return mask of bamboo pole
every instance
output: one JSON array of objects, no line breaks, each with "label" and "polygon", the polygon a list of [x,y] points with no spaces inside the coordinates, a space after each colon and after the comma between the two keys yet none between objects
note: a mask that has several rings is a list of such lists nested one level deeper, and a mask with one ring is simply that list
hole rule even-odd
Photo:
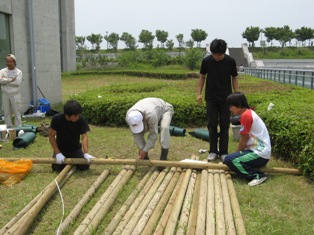
[{"label": "bamboo pole", "polygon": [[154,183],[145,197],[139,206],[136,210],[130,221],[128,223],[121,234],[123,235],[127,235],[131,234],[136,225],[141,217],[141,216],[145,210],[152,199],[158,188],[160,186],[164,179],[166,175],[168,169],[163,169],[165,170],[161,171],[157,179]]},{"label": "bamboo pole", "polygon": [[[33,199],[14,217],[0,230],[0,235],[2,235],[14,225],[17,223],[20,218],[32,208],[43,194],[44,192],[48,190],[52,182],[43,190]],[[67,173],[60,183],[59,187],[60,186],[61,188],[64,184],[70,177],[74,172],[75,170],[75,165],[68,174]],[[53,183],[55,184],[54,180]]]},{"label": "bamboo pole", "polygon": [[206,226],[205,228],[206,223],[206,219],[207,201],[207,187],[208,175],[208,171],[206,170],[202,170],[201,177],[201,182],[200,195],[199,199],[198,212],[196,228],[196,234],[205,234],[206,232]]},{"label": "bamboo pole", "polygon": [[193,170],[191,176],[191,177],[187,191],[182,210],[179,223],[178,230],[176,234],[179,235],[184,235],[186,230],[188,226],[188,224],[190,212],[192,202],[193,194],[195,187],[196,180],[197,176],[197,174],[196,170]]},{"label": "bamboo pole", "polygon": [[215,199],[215,203],[216,221],[216,234],[219,235],[225,235],[226,233],[225,229],[225,225],[224,212],[222,195],[221,188],[220,175],[219,171],[216,170],[214,173],[214,183]]},{"label": "bamboo pole", "polygon": [[238,235],[246,235],[246,232],[239,204],[236,194],[236,192],[233,184],[232,179],[230,174],[226,174],[227,185],[228,187],[230,198],[231,205],[233,213],[236,229]]},{"label": "bamboo pole", "polygon": [[111,235],[114,231],[123,217],[126,213],[138,195],[148,181],[150,177],[155,169],[153,166],[146,174],[144,177],[133,191],[132,194],[131,194],[123,205],[107,227],[104,233],[104,235]]},{"label": "bamboo pole", "polygon": [[116,186],[107,199],[100,209],[99,209],[97,213],[83,234],[84,235],[92,234],[93,230],[97,229],[97,228],[101,222],[105,215],[113,204],[119,193],[131,177],[133,174],[135,170],[135,166],[131,166],[123,177],[120,181],[118,185]]},{"label": "bamboo pole", "polygon": [[174,206],[174,204],[177,199],[177,197],[183,181],[185,177],[186,172],[182,172],[180,175],[180,177],[173,191],[171,196],[158,224],[154,233],[154,235],[163,235],[167,233],[164,233],[164,232],[167,222],[168,221],[172,210]]},{"label": "bamboo pole", "polygon": [[[91,159],[89,164],[85,159],[71,158],[66,158],[64,162],[66,164],[73,164],[71,165],[81,164],[85,165],[87,164],[110,165],[125,165],[146,166],[150,166],[173,167],[189,168],[198,169],[213,169],[229,171],[231,170],[225,165],[221,164],[209,163],[187,162],[168,161],[154,160],[125,159],[105,159],[97,158]],[[298,169],[292,168],[267,167],[263,167],[258,169],[266,173],[281,173],[295,175],[301,175],[302,173]],[[49,164],[56,163],[56,160],[52,158],[24,158],[32,160],[33,164]],[[9,161],[19,160],[21,159],[15,158],[5,158]]]},{"label": "bamboo pole", "polygon": [[109,169],[105,169],[97,179],[88,190],[81,199],[72,210],[63,222],[60,227],[60,235],[63,233],[63,232],[74,219],[78,217],[79,214],[88,201],[90,200],[95,193],[96,191],[103,182],[107,177],[109,175],[110,171]]},{"label": "bamboo pole", "polygon": [[0,230],[0,235],[6,234],[4,233],[9,230],[15,223],[19,221],[19,219],[33,207],[42,195],[44,190],[45,192],[47,188],[47,187],[41,192],[30,202],[14,217]]},{"label": "bamboo pole", "polygon": [[214,181],[214,171],[212,170],[208,170],[208,183],[207,198],[207,202],[206,221],[206,235],[211,235],[215,234],[215,200]]},{"label": "bamboo pole", "polygon": [[185,175],[185,177],[180,188],[180,190],[176,200],[174,204],[173,209],[171,213],[165,229],[165,234],[174,234],[177,223],[178,218],[182,207],[182,203],[184,199],[190,178],[192,169],[187,169]]},{"label": "bamboo pole", "polygon": [[157,222],[163,211],[176,185],[181,174],[181,169],[179,168],[178,167],[175,173],[167,187],[164,193],[161,198],[152,214],[146,224],[142,232],[142,234],[152,234],[154,227],[157,223]]},{"label": "bamboo pole", "polygon": [[200,190],[201,182],[201,173],[199,172],[197,172],[196,183],[194,192],[193,197],[189,218],[187,230],[187,235],[194,235],[196,230],[197,217],[198,211],[198,207]]},{"label": "bamboo pole", "polygon": [[132,235],[140,235],[142,232],[146,224],[156,207],[159,201],[164,193],[166,189],[173,177],[175,172],[176,172],[176,168],[174,167],[172,167],[166,176],[151,200],[148,205],[147,208],[142,215],[136,226],[133,230]]},{"label": "bamboo pole", "polygon": [[224,210],[226,226],[226,234],[231,235],[236,235],[236,231],[234,223],[232,211],[229,194],[226,178],[226,176],[224,172],[219,172],[221,173],[220,176],[222,191],[223,199]]},{"label": "bamboo pole", "polygon": [[[30,210],[21,217],[19,221],[6,232],[5,235],[14,234],[25,234],[42,208],[44,207],[47,202],[53,195],[57,190],[57,187],[55,181],[52,181],[49,186],[49,187],[38,200],[34,206],[30,208]],[[59,185],[63,178],[64,179],[67,174],[71,170],[72,166],[71,165],[67,165],[60,173],[55,179]]]},{"label": "bamboo pole", "polygon": [[74,233],[76,235],[81,235],[89,226],[91,222],[95,216],[98,212],[101,207],[105,202],[111,193],[114,189],[119,183],[129,168],[131,166],[126,166],[123,170],[122,169],[116,178],[115,176],[115,179],[106,190],[104,193],[96,203],[94,206],[84,219],[80,224]]},{"label": "bamboo pole", "polygon": [[122,232],[127,224],[131,219],[137,209],[137,208],[140,204],[149,191],[149,190],[152,186],[159,176],[159,172],[158,171],[154,171],[152,175],[142,190],[138,195],[136,199],[132,204],[131,206],[118,225],[114,231],[113,235],[121,235]]}]

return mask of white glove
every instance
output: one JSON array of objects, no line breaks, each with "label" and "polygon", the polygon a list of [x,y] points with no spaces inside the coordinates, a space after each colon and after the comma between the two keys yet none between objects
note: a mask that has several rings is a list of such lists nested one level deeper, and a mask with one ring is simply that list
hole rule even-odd
[{"label": "white glove", "polygon": [[92,158],[95,158],[87,153],[84,153],[84,157],[89,163]]},{"label": "white glove", "polygon": [[62,153],[58,153],[57,155],[56,153],[56,160],[57,164],[62,164],[64,161],[65,157]]}]

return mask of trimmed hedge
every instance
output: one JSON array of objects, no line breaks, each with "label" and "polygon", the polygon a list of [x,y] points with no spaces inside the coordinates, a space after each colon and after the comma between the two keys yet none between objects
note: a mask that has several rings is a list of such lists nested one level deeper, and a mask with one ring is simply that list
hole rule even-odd
[{"label": "trimmed hedge", "polygon": [[141,71],[131,70],[100,70],[98,71],[81,71],[64,74],[64,76],[71,75],[77,76],[84,75],[122,75],[139,77],[156,78],[165,79],[176,80],[180,80],[188,78],[197,78],[199,77],[199,73],[191,72],[187,73],[177,72],[166,72],[168,73],[162,72]]},{"label": "trimmed hedge", "polygon": [[98,125],[117,126],[126,126],[125,117],[127,110],[139,100],[148,97],[156,97],[161,98],[173,105],[175,110],[175,114],[172,120],[172,124],[178,126],[203,126],[206,121],[206,115],[205,106],[199,106],[196,101],[196,97],[194,93],[184,94],[179,88],[167,83],[158,83],[160,84],[152,83],[133,83],[127,84],[114,85],[106,87],[103,87],[72,97],[80,102],[83,108],[83,115],[87,118],[90,123]]},{"label": "trimmed hedge", "polygon": [[[264,121],[268,128],[270,134],[272,145],[272,152],[279,156],[296,164],[314,181],[314,92],[308,89],[296,87],[288,85],[282,85],[284,89],[252,93],[246,92],[247,97],[251,106],[255,106],[257,113]],[[127,126],[124,119],[127,110],[139,100],[148,97],[158,97],[163,99],[170,103],[174,106],[175,112],[173,119],[172,124],[176,126],[188,127],[205,126],[207,122],[205,104],[200,106],[196,103],[195,88],[185,88],[185,90],[165,81],[158,83],[149,82],[143,83],[130,83],[98,88],[79,95],[74,97],[83,105],[83,115],[85,115],[90,123],[98,125],[119,126]],[[276,104],[271,111],[266,111],[270,102]]]},{"label": "trimmed hedge", "polygon": [[[258,114],[264,121],[269,131],[272,145],[272,152],[275,153],[282,158],[298,165],[303,172],[308,175],[314,181],[314,94],[313,90],[286,85],[284,85],[288,90],[279,91],[267,93],[256,93],[247,95],[250,105],[255,106]],[[268,111],[267,108],[270,102],[274,103],[275,105],[272,110]]]}]

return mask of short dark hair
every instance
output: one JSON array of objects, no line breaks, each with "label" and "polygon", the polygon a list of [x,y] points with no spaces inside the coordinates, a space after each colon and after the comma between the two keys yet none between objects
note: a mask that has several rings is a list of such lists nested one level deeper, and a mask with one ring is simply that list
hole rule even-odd
[{"label": "short dark hair", "polygon": [[247,109],[251,108],[249,107],[247,99],[243,93],[239,92],[235,92],[231,94],[227,97],[227,102],[229,106],[234,106],[238,108],[249,108]]},{"label": "short dark hair", "polygon": [[210,47],[210,49],[211,53],[216,54],[225,54],[227,48],[227,44],[224,40],[220,39],[215,39],[211,42]]},{"label": "short dark hair", "polygon": [[74,100],[69,100],[64,104],[63,111],[64,109],[64,114],[68,116],[77,115],[81,114],[82,112],[82,108],[79,102],[78,102]]}]

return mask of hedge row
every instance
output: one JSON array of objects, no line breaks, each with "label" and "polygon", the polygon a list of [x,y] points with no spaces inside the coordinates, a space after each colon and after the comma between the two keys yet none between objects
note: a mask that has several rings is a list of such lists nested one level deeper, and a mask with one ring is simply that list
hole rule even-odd
[{"label": "hedge row", "polygon": [[[275,91],[247,94],[248,99],[251,106],[255,106],[257,112],[265,122],[268,128],[271,138],[273,153],[296,164],[314,180],[314,93],[310,90],[286,85],[282,85],[286,87],[281,91]],[[195,98],[195,92],[188,92],[180,90],[180,88],[167,83],[148,83],[131,83],[98,88],[75,97],[82,104],[84,112],[83,114],[87,117],[89,122],[97,125],[120,126],[126,126],[125,115],[128,109],[140,99],[148,97],[159,97],[174,105],[175,113],[172,124],[178,126],[184,127],[195,126],[206,126],[206,116],[205,105],[201,106],[197,105]],[[266,111],[270,102],[276,104],[271,111]]]},{"label": "hedge row", "polygon": [[65,76],[70,75],[78,76],[83,75],[122,75],[139,77],[156,78],[174,80],[179,80],[189,78],[197,78],[199,77],[199,73],[192,72],[188,73],[176,72],[167,72],[169,73],[161,72],[142,71],[128,70],[101,70],[97,71],[83,71],[73,72],[66,74],[65,75]]},{"label": "hedge row", "polygon": [[126,126],[125,117],[127,110],[139,100],[148,97],[158,97],[163,99],[170,103],[174,106],[175,112],[172,122],[173,125],[182,126],[203,126],[206,121],[206,115],[205,106],[199,106],[196,101],[195,93],[185,94],[176,87],[170,84],[164,83],[159,84],[153,83],[135,83],[129,84],[114,85],[106,87],[102,87],[73,97],[80,102],[83,108],[83,115],[87,118],[90,123],[98,125],[115,126]]},{"label": "hedge row", "polygon": [[[271,138],[272,148],[272,152],[284,159],[296,164],[314,181],[314,92],[308,89],[284,85],[289,88],[288,91],[279,91],[268,93],[256,93],[248,95],[248,99],[251,105],[256,107],[256,111],[266,124]],[[269,111],[266,109],[271,101],[275,106]]]}]

